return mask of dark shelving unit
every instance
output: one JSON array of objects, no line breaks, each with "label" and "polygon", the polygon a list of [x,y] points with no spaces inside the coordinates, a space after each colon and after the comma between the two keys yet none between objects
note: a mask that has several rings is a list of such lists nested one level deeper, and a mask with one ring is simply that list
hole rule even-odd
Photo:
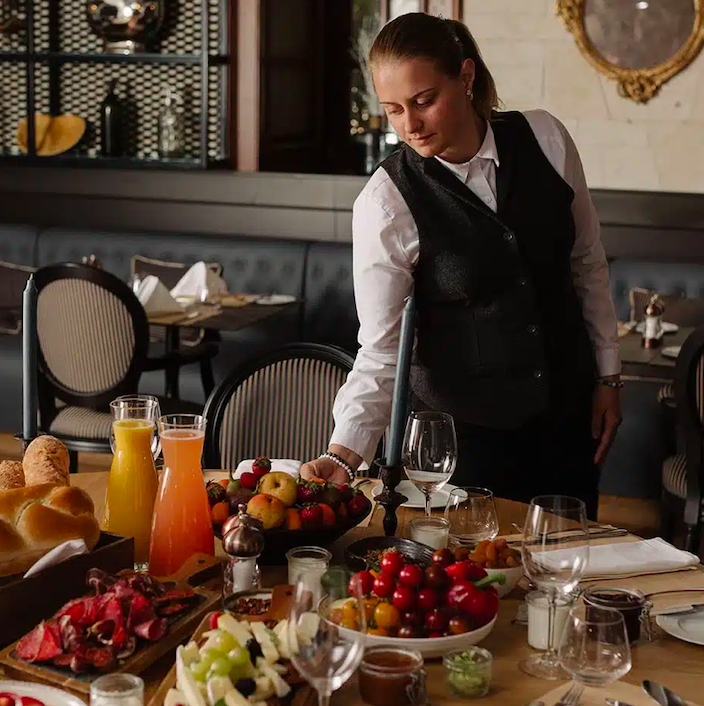
[{"label": "dark shelving unit", "polygon": [[[175,19],[168,31],[170,50],[129,54],[102,53],[96,50],[102,40],[93,33],[86,20],[82,27],[76,5],[84,12],[84,0],[24,0],[24,29],[15,43],[22,43],[24,48],[5,50],[0,43],[0,74],[5,66],[23,67],[23,71],[14,74],[17,89],[23,74],[24,87],[20,118],[28,117],[27,152],[22,152],[8,144],[12,125],[0,125],[0,160],[16,164],[28,164],[130,168],[201,169],[226,166],[228,162],[227,111],[226,102],[229,58],[225,33],[227,25],[227,0],[166,0],[167,24],[170,12]],[[130,118],[136,122],[128,153],[120,157],[105,157],[100,154],[97,113],[108,80],[114,76],[113,71],[119,71],[118,79],[130,90],[126,97],[132,109],[127,115],[127,133],[131,131]],[[190,98],[184,108],[184,121],[187,127],[186,154],[182,158],[162,159],[144,143],[143,135],[149,135],[149,143],[154,144],[161,93],[153,87],[171,83],[184,99],[187,92]],[[44,112],[53,115],[62,115],[66,103],[82,106],[87,115],[72,111],[87,121],[88,130],[77,146],[65,154],[47,157],[36,155],[35,132],[35,114]],[[75,66],[85,68],[79,75],[80,86],[68,100],[66,84],[75,79]],[[0,82],[0,114],[9,100],[7,87]],[[146,114],[143,125],[135,118]],[[20,120],[15,119],[15,132]],[[12,87],[12,78],[6,80]]]}]

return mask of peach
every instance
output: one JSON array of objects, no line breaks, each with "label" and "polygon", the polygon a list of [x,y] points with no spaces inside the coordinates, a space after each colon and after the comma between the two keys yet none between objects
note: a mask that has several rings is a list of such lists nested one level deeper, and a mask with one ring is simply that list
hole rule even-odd
[{"label": "peach", "polygon": [[277,498],[270,495],[262,494],[258,494],[249,500],[247,507],[247,513],[258,519],[262,522],[263,529],[266,530],[280,527],[284,522],[286,515],[286,509],[283,503]]}]

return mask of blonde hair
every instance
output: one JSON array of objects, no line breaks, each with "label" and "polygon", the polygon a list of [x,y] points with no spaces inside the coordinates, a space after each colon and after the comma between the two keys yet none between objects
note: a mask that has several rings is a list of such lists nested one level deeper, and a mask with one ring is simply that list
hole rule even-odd
[{"label": "blonde hair", "polygon": [[416,58],[426,58],[432,60],[439,71],[452,78],[459,77],[464,59],[472,59],[475,66],[475,79],[472,87],[473,93],[472,103],[477,114],[485,120],[490,120],[493,111],[500,105],[494,80],[482,58],[477,45],[466,25],[456,20],[448,20],[423,13],[409,13],[400,16],[385,25],[375,39],[369,54],[369,62],[372,66],[388,59],[394,60]]}]

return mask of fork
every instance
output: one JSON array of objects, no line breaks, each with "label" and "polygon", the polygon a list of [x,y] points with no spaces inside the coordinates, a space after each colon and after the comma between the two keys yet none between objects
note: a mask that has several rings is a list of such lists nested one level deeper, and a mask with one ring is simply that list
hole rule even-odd
[{"label": "fork", "polygon": [[555,706],[578,706],[580,702],[584,687],[581,685],[573,683],[565,694],[560,699]]}]

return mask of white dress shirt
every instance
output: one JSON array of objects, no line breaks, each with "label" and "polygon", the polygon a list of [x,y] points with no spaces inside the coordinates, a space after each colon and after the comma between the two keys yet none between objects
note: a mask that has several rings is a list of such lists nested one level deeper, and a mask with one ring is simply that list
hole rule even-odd
[{"label": "white dress shirt", "polygon": [[[377,443],[389,421],[401,320],[405,300],[413,288],[413,272],[419,256],[419,236],[416,224],[401,194],[384,169],[380,167],[374,173],[356,200],[353,209],[353,272],[356,303],[360,326],[358,339],[360,346],[352,372],[338,393],[333,409],[335,428],[330,442],[349,448],[368,462],[372,461]],[[546,111],[534,110],[524,114],[549,162],[575,193],[572,208],[576,232],[571,261],[574,285],[580,300],[587,329],[595,349],[598,373],[604,376],[620,373],[617,321],[609,287],[608,265],[600,236],[600,226],[586,183],[577,149],[564,126]],[[437,159],[496,213],[497,208],[496,175],[499,157],[492,128],[490,124],[478,153],[468,162],[453,164]]]}]

